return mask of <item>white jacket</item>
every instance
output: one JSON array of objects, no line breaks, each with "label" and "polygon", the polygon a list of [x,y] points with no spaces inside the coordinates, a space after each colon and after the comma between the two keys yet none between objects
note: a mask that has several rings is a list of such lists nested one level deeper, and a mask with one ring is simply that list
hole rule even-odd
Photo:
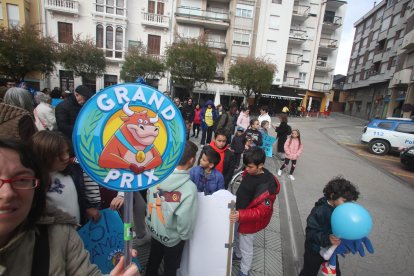
[{"label": "white jacket", "polygon": [[53,130],[57,130],[57,126],[56,122],[55,111],[53,107],[49,104],[41,102],[35,109],[34,111],[35,123],[39,131],[47,129],[52,131]]}]

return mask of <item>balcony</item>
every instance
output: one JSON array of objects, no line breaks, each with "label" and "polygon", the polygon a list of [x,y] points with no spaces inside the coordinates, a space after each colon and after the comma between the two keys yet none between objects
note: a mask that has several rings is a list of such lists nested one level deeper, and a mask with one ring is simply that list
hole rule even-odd
[{"label": "balcony", "polygon": [[290,53],[287,53],[286,58],[286,65],[298,66],[302,65],[303,55]]},{"label": "balcony", "polygon": [[414,50],[414,29],[413,29],[405,35],[402,43],[401,48],[402,51],[407,53],[413,50]]},{"label": "balcony", "polygon": [[329,72],[334,70],[333,66],[329,64],[326,60],[317,60],[316,67],[315,69],[318,71],[325,72]]},{"label": "balcony", "polygon": [[222,70],[217,70],[217,72],[216,70],[213,78],[213,81],[218,82],[224,82],[225,78],[224,75],[224,71]]},{"label": "balcony", "polygon": [[406,69],[404,69],[394,73],[392,79],[390,80],[389,87],[390,88],[402,86],[408,86],[409,82],[410,84],[412,69],[410,68]]},{"label": "balcony", "polygon": [[155,27],[159,28],[168,29],[169,27],[169,16],[161,15],[152,13],[142,12],[142,20],[141,24],[144,25],[151,27]]},{"label": "balcony", "polygon": [[290,29],[289,38],[289,42],[294,43],[300,44],[306,41],[307,39],[307,32],[305,31],[300,30]]},{"label": "balcony", "polygon": [[283,80],[283,86],[295,87],[299,87],[300,85],[300,79],[296,77],[285,77]]},{"label": "balcony", "polygon": [[338,41],[334,39],[322,38],[321,37],[319,47],[323,49],[332,50],[336,50],[338,48],[337,43],[338,45]]},{"label": "balcony", "polygon": [[206,10],[202,10],[197,8],[180,6],[175,12],[176,20],[179,23],[194,24],[206,27],[207,28],[219,30],[227,30],[229,26],[230,19],[229,18],[229,12],[225,13],[217,12]]},{"label": "balcony", "polygon": [[52,11],[77,15],[79,12],[79,2],[76,0],[46,0],[45,3],[45,9]]},{"label": "balcony", "polygon": [[336,16],[332,16],[328,14],[325,14],[323,22],[323,29],[333,31],[342,26],[342,17]]},{"label": "balcony", "polygon": [[306,20],[309,14],[310,8],[310,6],[300,5],[294,5],[293,10],[292,18],[297,20],[302,21]]},{"label": "balcony", "polygon": [[337,9],[343,5],[347,4],[347,1],[337,0],[327,0],[327,7],[334,9]]},{"label": "balcony", "polygon": [[327,92],[329,92],[331,88],[331,84],[330,83],[318,82],[313,82],[312,89],[316,91]]},{"label": "balcony", "polygon": [[225,53],[227,53],[227,47],[225,42],[221,42],[209,40],[205,42],[209,48],[215,49],[221,51]]}]

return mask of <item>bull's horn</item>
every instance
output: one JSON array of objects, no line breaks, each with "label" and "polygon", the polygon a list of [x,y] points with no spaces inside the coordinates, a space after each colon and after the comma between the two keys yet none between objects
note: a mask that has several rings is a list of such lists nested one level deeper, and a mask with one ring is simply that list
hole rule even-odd
[{"label": "bull's horn", "polygon": [[154,123],[153,124],[158,122],[158,118],[159,120],[158,115],[158,114],[155,115],[157,116],[153,118],[149,118],[150,123]]},{"label": "bull's horn", "polygon": [[128,102],[126,103],[125,103],[123,107],[123,111],[126,115],[130,117],[131,116],[135,113],[129,108],[129,102]]}]

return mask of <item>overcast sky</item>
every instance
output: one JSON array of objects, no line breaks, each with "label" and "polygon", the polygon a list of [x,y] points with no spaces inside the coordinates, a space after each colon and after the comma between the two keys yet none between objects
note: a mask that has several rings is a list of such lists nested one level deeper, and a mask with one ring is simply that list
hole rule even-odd
[{"label": "overcast sky", "polygon": [[364,15],[373,8],[374,2],[378,3],[382,0],[373,1],[375,0],[348,0],[347,3],[348,3],[347,8],[345,19],[342,31],[342,35],[340,43],[336,66],[334,73],[346,75],[348,67],[350,55],[351,53],[354,34],[354,29],[353,24]]}]

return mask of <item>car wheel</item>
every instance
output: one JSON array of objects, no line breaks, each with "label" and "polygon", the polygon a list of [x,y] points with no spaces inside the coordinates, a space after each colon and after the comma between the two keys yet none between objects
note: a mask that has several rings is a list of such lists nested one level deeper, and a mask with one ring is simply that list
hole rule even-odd
[{"label": "car wheel", "polygon": [[389,146],[388,142],[381,140],[374,140],[369,143],[369,151],[374,154],[379,155],[384,155],[388,153],[389,151],[390,146]]}]

